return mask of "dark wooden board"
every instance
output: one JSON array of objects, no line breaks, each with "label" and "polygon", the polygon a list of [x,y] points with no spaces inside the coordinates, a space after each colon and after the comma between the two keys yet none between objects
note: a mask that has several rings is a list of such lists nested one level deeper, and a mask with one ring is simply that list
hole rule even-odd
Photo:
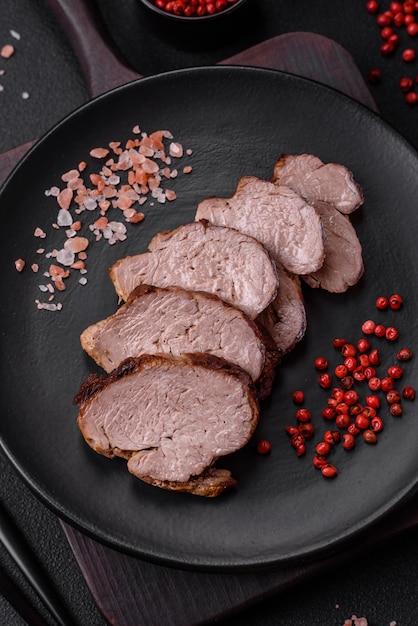
[{"label": "dark wooden board", "polygon": [[[174,570],[151,564],[119,553],[94,541],[63,523],[67,537],[91,591],[99,607],[110,623],[121,625],[179,625],[202,623],[226,614],[275,591],[283,589],[336,562],[352,556],[353,552],[337,555],[315,563],[290,565],[273,572],[233,575]],[[309,33],[290,33],[261,44],[223,62],[231,64],[254,65],[285,70],[315,79],[335,87],[373,108],[377,108],[350,55],[339,45],[321,36]],[[57,15],[77,54],[92,96],[139,76],[124,66],[106,43],[86,3],[81,0],[49,0],[51,7]],[[410,504],[390,517],[364,539],[369,543],[387,538],[393,533],[414,525],[418,521],[414,504]],[[0,179],[4,178],[16,162],[30,146],[30,142],[0,156]]]}]

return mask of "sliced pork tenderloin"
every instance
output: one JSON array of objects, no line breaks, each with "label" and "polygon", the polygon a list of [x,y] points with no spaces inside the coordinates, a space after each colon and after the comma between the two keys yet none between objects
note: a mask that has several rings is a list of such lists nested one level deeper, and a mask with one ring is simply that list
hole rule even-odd
[{"label": "sliced pork tenderloin", "polygon": [[125,301],[136,286],[146,284],[161,287],[175,286],[190,290],[197,290],[216,295],[226,302],[245,312],[252,320],[274,300],[278,287],[278,279],[275,265],[266,249],[252,237],[232,229],[212,225],[205,220],[181,226],[174,230],[157,234],[150,242],[148,252],[124,258],[115,263],[110,270],[111,279],[119,296]]},{"label": "sliced pork tenderloin", "polygon": [[330,292],[341,293],[358,282],[364,271],[361,245],[355,230],[348,217],[342,214],[329,204],[316,201],[314,205],[317,212],[321,218],[324,234],[325,260],[321,269],[316,272],[304,277],[305,282],[311,287],[324,289]]},{"label": "sliced pork tenderloin", "polygon": [[261,315],[257,319],[267,330],[273,339],[279,352],[281,357],[291,351],[294,347],[304,336],[306,329],[306,315],[300,282],[298,277],[290,274],[278,265],[280,285],[277,297]]},{"label": "sliced pork tenderloin", "polygon": [[311,204],[317,201],[329,203],[343,214],[348,214],[354,211],[362,205],[364,200],[362,189],[355,181],[352,172],[342,165],[334,163],[324,164],[318,157],[308,154],[300,154],[298,155],[282,155],[275,164],[273,178],[273,182],[281,186],[286,185],[302,196],[305,200]]},{"label": "sliced pork tenderloin", "polygon": [[108,374],[127,358],[140,356],[144,354],[167,354],[179,356],[185,353],[206,353],[221,357],[248,372],[254,382],[258,382],[263,397],[271,387],[278,356],[274,343],[262,333],[258,325],[241,311],[225,303],[215,295],[189,291],[177,287],[163,288],[141,285],[132,292],[127,302],[115,314],[87,328],[81,335],[81,346]]},{"label": "sliced pork tenderloin", "polygon": [[241,369],[215,356],[198,354],[175,357],[164,355],[144,356],[124,361],[112,374],[104,377],[92,376],[84,384],[75,400],[79,406],[78,425],[88,445],[98,453],[111,458],[116,456],[128,459],[128,470],[141,480],[162,488],[212,497],[218,495],[236,483],[228,471],[212,469],[214,461],[243,447],[251,438],[259,419],[259,410],[250,376]]},{"label": "sliced pork tenderloin", "polygon": [[276,261],[280,263],[290,272],[303,275],[316,271],[322,266],[324,259],[324,247],[320,220],[314,209],[302,197],[287,186],[281,186],[253,177],[246,177],[241,179],[234,195],[230,198],[209,198],[199,203],[195,220],[206,219],[215,225],[231,227],[257,239],[266,247]]}]

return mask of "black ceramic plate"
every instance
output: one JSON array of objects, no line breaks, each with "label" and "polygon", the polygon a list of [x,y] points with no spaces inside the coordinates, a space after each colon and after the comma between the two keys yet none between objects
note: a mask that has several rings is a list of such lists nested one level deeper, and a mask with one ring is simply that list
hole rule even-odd
[{"label": "black ceramic plate", "polygon": [[[333,458],[341,471],[337,480],[325,482],[311,466],[312,449],[306,459],[296,459],[282,428],[294,419],[290,391],[305,388],[308,403],[322,429],[320,414],[327,394],[317,387],[311,361],[318,354],[334,356],[329,340],[335,335],[357,340],[362,320],[375,316],[387,324],[395,315],[374,311],[375,295],[397,291],[407,296],[407,306],[395,317],[408,345],[418,347],[416,266],[418,261],[418,157],[410,146],[374,114],[338,93],[309,81],[270,71],[224,67],[181,71],[147,79],[110,92],[76,111],[48,134],[21,163],[1,193],[0,263],[1,309],[1,436],[3,449],[34,490],[60,515],[97,538],[147,558],[179,566],[230,568],[263,566],[329,549],[375,521],[414,490],[418,475],[418,424],[415,406],[410,404],[402,420],[390,418],[376,448],[361,444],[351,455],[340,448]],[[114,292],[105,269],[119,257],[144,250],[155,232],[192,220],[197,203],[206,196],[231,194],[239,177],[248,174],[268,178],[279,153],[306,151],[349,166],[364,189],[367,202],[353,218],[364,249],[366,275],[359,285],[342,296],[305,288],[309,330],[304,341],[283,364],[257,434],[273,441],[273,453],[267,458],[258,456],[251,445],[225,462],[239,480],[239,489],[214,501],[171,493],[147,486],[127,473],[124,460],[109,461],[90,450],[78,433],[72,399],[82,379],[95,368],[79,347],[79,334],[87,325],[112,313],[117,305]],[[51,225],[56,213],[42,191],[61,180],[59,175],[87,156],[90,148],[126,136],[137,122],[146,130],[170,128],[178,139],[194,149],[192,176],[179,177],[173,184],[180,197],[175,204],[146,207],[146,221],[134,228],[128,241],[117,246],[95,245],[90,253],[89,284],[69,289],[63,297],[64,308],[59,314],[35,310],[39,278],[29,272],[18,276],[12,261],[36,248],[32,234],[35,227]],[[53,232],[45,242],[51,248],[62,240]],[[416,379],[417,365],[410,365],[407,381]]]}]

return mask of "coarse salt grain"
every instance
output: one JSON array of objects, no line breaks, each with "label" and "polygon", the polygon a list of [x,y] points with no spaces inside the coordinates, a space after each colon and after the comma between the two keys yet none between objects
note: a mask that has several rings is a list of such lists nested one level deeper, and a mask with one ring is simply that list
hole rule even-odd
[{"label": "coarse salt grain", "polygon": [[34,273],[37,273],[39,270],[39,265],[35,263],[31,265],[31,268]]},{"label": "coarse salt grain", "polygon": [[179,158],[183,156],[183,146],[179,143],[172,142],[169,147],[169,152],[170,156],[174,157]]},{"label": "coarse salt grain", "polygon": [[[61,249],[63,250],[59,250],[56,256],[56,260],[60,263],[65,266],[69,266],[73,264],[75,260],[75,256],[73,252],[71,250],[65,249]],[[69,241],[73,241],[71,240],[66,240]]]},{"label": "coarse salt grain", "polygon": [[104,148],[95,148],[91,150],[89,154],[94,158],[98,158],[99,159],[103,158],[109,154],[109,150],[108,150]]},{"label": "coarse salt grain", "polygon": [[83,277],[81,278],[80,278],[78,282],[82,285],[86,285],[87,283],[87,278]]},{"label": "coarse salt grain", "polygon": [[183,169],[183,173],[186,174],[187,174],[191,173],[193,168],[190,166],[185,166]]},{"label": "coarse salt grain", "polygon": [[17,40],[20,40],[21,38],[20,34],[16,31],[12,29],[9,31],[11,36]]},{"label": "coarse salt grain", "polygon": [[22,272],[25,266],[25,262],[23,259],[19,258],[13,263],[15,263],[15,267],[18,272]]},{"label": "coarse salt grain", "polygon": [[60,226],[64,227],[71,226],[73,222],[73,219],[70,213],[67,209],[61,209],[58,214],[57,220],[57,224]]},{"label": "coarse salt grain", "polygon": [[43,254],[45,251],[45,249],[43,248],[38,248],[36,251],[37,254]]},{"label": "coarse salt grain", "polygon": [[36,227],[34,233],[34,237],[41,238],[46,238],[46,234],[40,227]]},{"label": "coarse salt grain", "polygon": [[13,55],[15,51],[13,45],[9,44],[7,44],[3,46],[0,51],[0,56],[3,58],[8,59]]},{"label": "coarse salt grain", "polygon": [[187,155],[189,156],[193,154],[193,150],[191,149],[187,149],[186,152]]},{"label": "coarse salt grain", "polygon": [[4,89],[3,85],[0,84],[0,92],[4,91]]},{"label": "coarse salt grain", "polygon": [[29,99],[30,95],[27,91],[23,91],[21,95],[22,99],[26,100]]},{"label": "coarse salt grain", "polygon": [[132,132],[135,134],[140,134],[141,132],[139,125],[137,125],[133,127]]}]

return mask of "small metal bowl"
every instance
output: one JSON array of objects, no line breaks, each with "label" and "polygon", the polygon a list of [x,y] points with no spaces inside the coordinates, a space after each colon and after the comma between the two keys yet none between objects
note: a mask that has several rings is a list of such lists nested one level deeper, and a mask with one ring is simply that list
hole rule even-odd
[{"label": "small metal bowl", "polygon": [[232,13],[240,8],[248,2],[248,0],[239,0],[228,8],[220,12],[209,15],[201,16],[200,17],[196,16],[188,17],[169,13],[159,8],[150,0],[140,0],[141,3],[155,14],[168,19],[178,22],[186,23],[190,24],[194,23],[199,24],[205,23],[223,18],[228,16]]}]

